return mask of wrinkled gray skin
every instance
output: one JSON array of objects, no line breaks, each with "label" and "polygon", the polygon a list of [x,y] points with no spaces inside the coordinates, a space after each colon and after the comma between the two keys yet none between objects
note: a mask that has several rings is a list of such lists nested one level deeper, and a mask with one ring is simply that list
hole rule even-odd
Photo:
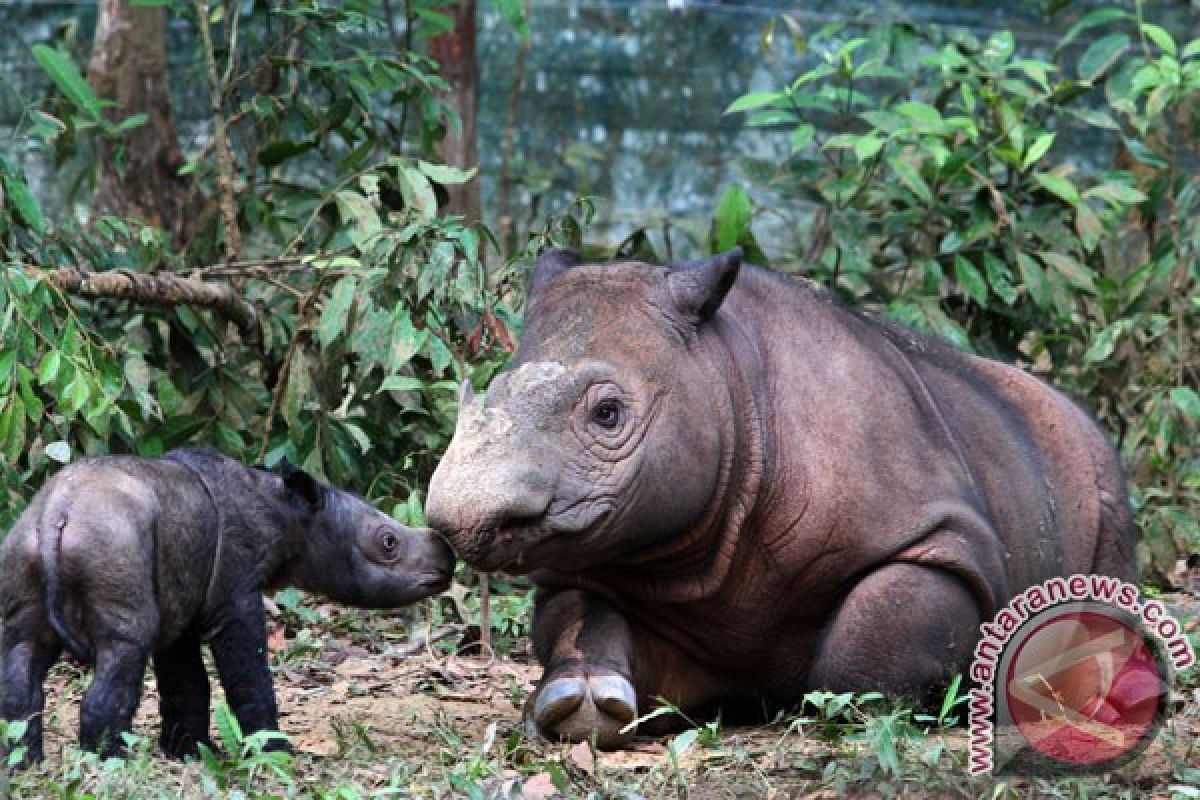
[{"label": "wrinkled gray skin", "polygon": [[0,547],[0,612],[2,616],[2,717],[30,720],[25,738],[30,761],[42,758],[43,680],[64,647],[79,659],[95,665],[95,679],[84,696],[80,716],[80,745],[106,754],[118,751],[138,704],[146,662],[153,659],[160,698],[162,749],[173,756],[188,756],[209,739],[209,685],[201,654],[201,642],[209,642],[228,702],[246,733],[277,729],[276,703],[268,664],[262,591],[293,585],[342,603],[369,608],[398,608],[446,589],[455,563],[451,551],[436,533],[401,526],[363,499],[319,483],[304,472],[285,465],[281,474],[248,466],[210,450],[181,449],[158,459],[117,456],[85,459],[65,467],[45,484]]},{"label": "wrinkled gray skin", "polygon": [[966,667],[981,625],[1022,589],[1051,576],[1091,571],[1134,579],[1134,538],[1123,480],[1112,448],[1088,416],[1048,386],[1010,366],[962,353],[840,307],[813,285],[740,264],[740,251],[672,268],[637,263],[581,264],[573,253],[544,254],[535,267],[524,331],[516,358],[479,400],[464,392],[456,433],[429,487],[426,517],[476,569],[531,573],[538,587],[532,638],[545,673],[525,709],[529,725],[544,735],[579,740],[595,734],[601,747],[620,747],[630,736],[619,731],[660,695],[691,715],[791,706],[808,690],[936,692],[948,673]]}]

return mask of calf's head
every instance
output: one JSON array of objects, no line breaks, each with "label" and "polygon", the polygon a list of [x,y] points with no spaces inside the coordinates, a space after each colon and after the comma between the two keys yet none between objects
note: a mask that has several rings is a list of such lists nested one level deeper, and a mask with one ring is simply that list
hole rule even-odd
[{"label": "calf's head", "polygon": [[718,384],[724,379],[703,336],[737,276],[742,254],[737,249],[704,261],[670,268],[634,262],[588,265],[569,251],[552,251],[539,258],[533,273],[525,329],[513,364],[494,380],[481,400],[464,384],[455,434],[431,481],[426,510],[429,523],[445,535],[463,559],[479,569],[521,572],[544,567],[569,570],[599,566],[692,529],[719,493],[730,423]]},{"label": "calf's head", "polygon": [[358,496],[322,484],[303,471],[285,464],[281,472],[288,503],[296,510],[300,528],[292,557],[284,567],[288,581],[338,602],[366,608],[396,608],[444,591],[449,585],[456,560],[446,542],[433,530],[401,525]]}]

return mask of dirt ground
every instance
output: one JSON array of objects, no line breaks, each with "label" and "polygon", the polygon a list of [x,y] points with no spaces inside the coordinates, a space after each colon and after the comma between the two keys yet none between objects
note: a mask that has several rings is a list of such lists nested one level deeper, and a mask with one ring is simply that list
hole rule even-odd
[{"label": "dirt ground", "polygon": [[[349,782],[365,791],[399,784],[406,787],[401,796],[550,798],[566,782],[582,796],[645,797],[672,796],[708,797],[969,796],[994,792],[996,785],[969,781],[963,773],[967,736],[961,726],[901,741],[904,769],[890,786],[875,766],[871,737],[830,737],[823,726],[795,717],[758,727],[728,727],[680,746],[673,738],[640,738],[631,751],[593,754],[589,747],[527,742],[520,734],[520,709],[540,671],[519,642],[508,656],[489,658],[452,654],[452,639],[425,645],[376,637],[394,624],[387,616],[355,617],[364,613],[319,606],[319,617],[298,640],[277,624],[271,640],[282,726],[298,752],[295,768],[296,783],[332,786]],[[1200,684],[1193,673],[1180,690],[1169,730],[1120,779],[1104,784],[1119,796],[1178,798],[1200,796],[1191,789],[1200,780]],[[48,775],[72,758],[80,694],[88,676],[80,666],[61,662],[50,675],[46,718]],[[155,756],[151,760],[152,779],[172,782],[179,796],[203,796],[200,764],[180,766]],[[157,694],[149,675],[134,732],[152,741],[157,734]],[[1200,601],[1175,596],[1171,607],[1191,631],[1200,623]],[[1044,796],[1040,782],[1009,779],[1001,796]],[[1057,796],[1083,796],[1069,787],[1064,795],[1056,785]]]}]

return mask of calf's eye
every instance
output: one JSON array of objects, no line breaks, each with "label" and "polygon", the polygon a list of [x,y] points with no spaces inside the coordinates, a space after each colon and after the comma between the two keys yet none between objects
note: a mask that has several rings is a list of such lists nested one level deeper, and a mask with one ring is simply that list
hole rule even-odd
[{"label": "calf's eye", "polygon": [[380,546],[386,554],[393,554],[399,545],[399,539],[393,532],[384,532],[379,539]]},{"label": "calf's eye", "polygon": [[591,411],[592,421],[598,426],[607,430],[612,430],[617,428],[621,420],[621,410],[620,403],[614,399],[605,399],[596,404]]}]

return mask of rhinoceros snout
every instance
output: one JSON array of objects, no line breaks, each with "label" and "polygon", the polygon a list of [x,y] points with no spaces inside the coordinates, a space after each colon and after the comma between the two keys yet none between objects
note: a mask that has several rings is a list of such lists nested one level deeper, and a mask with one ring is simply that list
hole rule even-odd
[{"label": "rhinoceros snout", "polygon": [[476,567],[486,564],[489,568],[506,561],[526,544],[520,532],[537,530],[542,527],[553,497],[552,484],[538,476],[510,469],[507,481],[503,470],[493,474],[487,467],[470,469],[445,469],[444,461],[431,481],[425,509],[426,523],[445,537],[464,560]]}]

